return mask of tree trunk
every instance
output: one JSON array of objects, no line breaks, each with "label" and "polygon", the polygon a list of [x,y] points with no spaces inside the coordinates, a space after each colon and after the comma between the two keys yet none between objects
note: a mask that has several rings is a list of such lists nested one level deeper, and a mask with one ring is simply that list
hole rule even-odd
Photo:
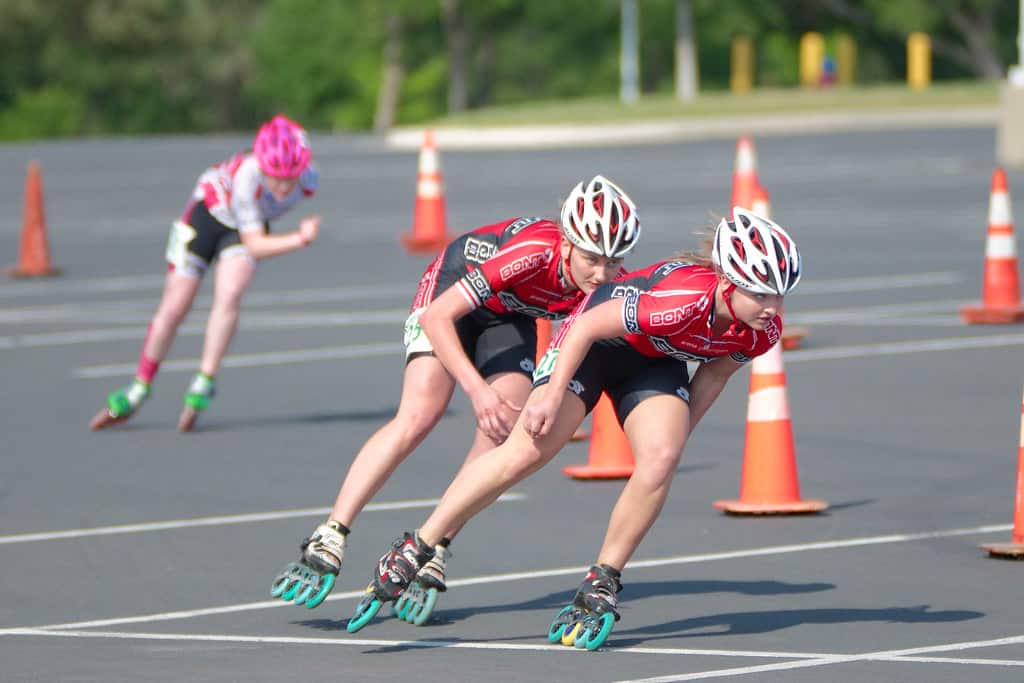
[{"label": "tree trunk", "polygon": [[404,77],[404,71],[401,59],[403,24],[401,14],[394,12],[387,17],[387,35],[383,50],[383,57],[382,78],[377,100],[373,126],[376,132],[384,132],[393,126],[396,120],[401,84]]},{"label": "tree trunk", "polygon": [[675,49],[676,87],[676,98],[682,101],[691,101],[696,97],[699,87],[699,74],[693,28],[691,0],[676,0],[676,45]]},{"label": "tree trunk", "polygon": [[469,31],[464,17],[460,11],[459,0],[441,0],[442,15],[447,37],[447,51],[449,71],[448,78],[448,113],[466,111],[468,99],[468,84],[467,63],[466,59],[469,45]]}]

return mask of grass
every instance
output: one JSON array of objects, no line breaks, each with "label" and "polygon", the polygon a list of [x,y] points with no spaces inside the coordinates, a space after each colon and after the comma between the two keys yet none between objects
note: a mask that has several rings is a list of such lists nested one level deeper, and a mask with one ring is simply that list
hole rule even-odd
[{"label": "grass", "polygon": [[694,101],[686,103],[676,100],[673,94],[645,94],[633,105],[623,104],[616,96],[566,100],[549,100],[479,109],[443,117],[432,123],[438,127],[638,121],[670,118],[724,116],[757,113],[800,113],[835,110],[866,110],[908,108],[936,108],[996,105],[999,100],[999,83],[992,81],[934,83],[923,91],[913,91],[904,85],[886,85],[813,89],[758,89],[742,96],[723,91],[702,93]]}]

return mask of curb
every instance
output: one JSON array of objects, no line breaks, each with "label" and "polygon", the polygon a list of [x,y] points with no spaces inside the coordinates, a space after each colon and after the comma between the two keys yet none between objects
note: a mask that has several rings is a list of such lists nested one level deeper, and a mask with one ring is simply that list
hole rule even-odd
[{"label": "curb", "polygon": [[[995,127],[1000,113],[998,106],[890,109],[879,112],[850,110],[793,114],[764,114],[710,118],[686,118],[624,123],[535,125],[479,127],[449,127],[432,129],[438,147],[454,150],[540,149],[564,147],[592,147],[731,138],[741,135],[794,135],[882,130],[959,128],[966,127]],[[416,150],[421,146],[425,127],[394,129],[385,135],[385,146],[398,150]]]}]

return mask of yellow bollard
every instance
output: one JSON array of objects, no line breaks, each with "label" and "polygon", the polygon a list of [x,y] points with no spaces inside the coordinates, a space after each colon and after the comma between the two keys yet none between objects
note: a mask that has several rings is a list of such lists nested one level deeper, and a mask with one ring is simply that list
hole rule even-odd
[{"label": "yellow bollard", "polygon": [[837,72],[837,83],[842,86],[849,86],[854,84],[856,80],[856,61],[857,55],[856,44],[853,38],[847,34],[839,34],[836,38]]},{"label": "yellow bollard", "polygon": [[929,86],[931,78],[931,47],[930,38],[927,34],[920,32],[915,32],[908,35],[907,46],[907,81],[910,88],[916,90],[923,90]]},{"label": "yellow bollard", "polygon": [[807,32],[800,39],[800,82],[803,87],[818,87],[821,83],[822,68],[825,50],[824,38],[821,33],[813,32]]},{"label": "yellow bollard", "polygon": [[731,50],[731,62],[730,89],[735,95],[749,92],[753,87],[754,56],[752,40],[747,36],[735,36],[732,41]]}]

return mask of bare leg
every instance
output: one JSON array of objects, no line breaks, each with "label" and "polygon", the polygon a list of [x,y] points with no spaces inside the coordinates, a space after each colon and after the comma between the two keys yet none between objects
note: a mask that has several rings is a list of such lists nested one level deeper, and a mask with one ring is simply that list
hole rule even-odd
[{"label": "bare leg", "polygon": [[165,358],[172,345],[179,327],[189,312],[201,284],[200,279],[185,276],[171,270],[166,276],[164,289],[159,306],[151,321],[150,328],[143,346],[143,353],[148,357],[158,362]]},{"label": "bare leg", "polygon": [[255,272],[255,262],[247,255],[238,254],[221,260],[216,267],[214,301],[208,320],[204,342],[200,368],[201,372],[210,377],[214,377],[217,373],[237,328],[240,314],[241,299],[251,282]]},{"label": "bare leg", "polygon": [[[503,373],[489,378],[488,382],[501,395],[515,405],[523,405],[532,390],[532,381],[526,376],[519,373]],[[470,463],[483,454],[495,448],[499,445],[477,428],[473,443],[462,466],[456,476]],[[454,539],[460,529],[450,529],[446,536],[449,540]]]},{"label": "bare leg", "polygon": [[[476,458],[462,469],[449,487],[440,503],[419,531],[421,540],[435,546],[450,529],[459,529],[478,512],[485,508],[511,487],[545,465],[568,441],[583,419],[585,411],[582,401],[573,394],[567,394],[551,431],[543,437],[536,440],[524,431],[521,416],[504,444]],[[550,388],[546,386],[531,393],[531,400]]]},{"label": "bare leg", "polygon": [[456,383],[434,356],[419,356],[406,365],[401,398],[397,414],[367,440],[350,466],[333,508],[330,518],[350,527],[359,513],[385,483],[397,467],[426,437],[441,418],[450,401]]},{"label": "bare leg", "polygon": [[[625,486],[612,512],[605,538],[598,559],[598,564],[607,564],[621,571],[657,518],[667,497],[673,477],[689,433],[689,409],[687,404],[674,396],[658,395],[642,401],[627,417],[624,428],[634,453],[636,462],[633,474]],[[658,429],[651,429],[649,425],[658,425]]]}]

